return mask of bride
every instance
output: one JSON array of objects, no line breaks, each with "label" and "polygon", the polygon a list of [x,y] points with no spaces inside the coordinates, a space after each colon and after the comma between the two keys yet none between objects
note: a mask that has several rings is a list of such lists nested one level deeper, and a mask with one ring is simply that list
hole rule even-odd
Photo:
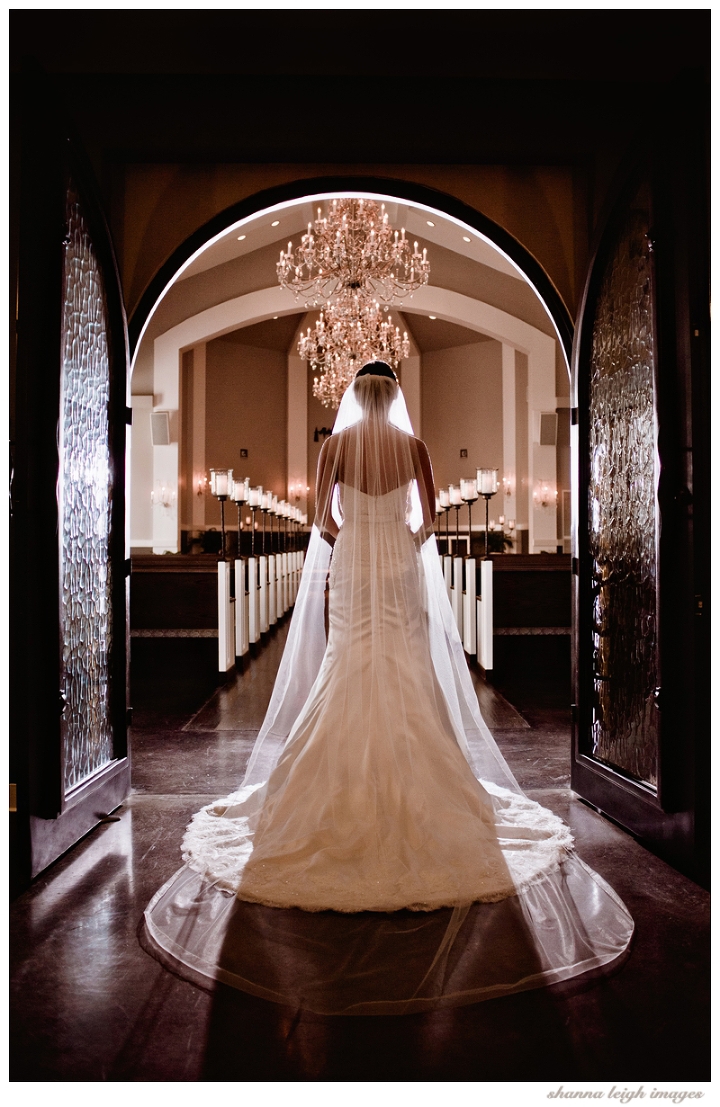
[{"label": "bride", "polygon": [[[319,457],[316,517],[290,631],[270,704],[240,790],[197,813],[183,842],[185,864],[155,896],[145,912],[145,946],[162,961],[197,983],[218,980],[267,999],[325,1013],[401,1013],[467,1003],[564,980],[614,962],[629,946],[634,924],[612,888],[575,856],[570,832],[559,818],[523,795],[482,719],[446,593],[432,530],[434,491],[428,448],[414,436],[395,375],[384,362],[372,362],[362,368],[343,398],[334,429]],[[325,592],[329,569],[329,630],[325,634]]]}]

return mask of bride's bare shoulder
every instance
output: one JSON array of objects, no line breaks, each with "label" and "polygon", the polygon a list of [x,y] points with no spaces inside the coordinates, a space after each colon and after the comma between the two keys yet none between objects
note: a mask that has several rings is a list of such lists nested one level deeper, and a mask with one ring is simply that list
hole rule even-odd
[{"label": "bride's bare shoulder", "polygon": [[339,442],[346,433],[346,431],[344,430],[333,434],[326,438],[321,448],[320,455],[322,457],[332,456],[337,450]]},{"label": "bride's bare shoulder", "polygon": [[428,448],[423,440],[412,435],[409,435],[412,447],[417,450],[418,454],[421,456],[429,455]]}]

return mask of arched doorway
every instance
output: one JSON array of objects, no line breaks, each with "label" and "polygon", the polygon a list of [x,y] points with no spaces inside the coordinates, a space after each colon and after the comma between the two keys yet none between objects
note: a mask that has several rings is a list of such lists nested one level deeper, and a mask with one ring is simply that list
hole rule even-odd
[{"label": "arched doorway", "polygon": [[[522,276],[553,335],[566,378],[573,332],[568,312],[544,270],[522,245],[490,220],[455,199],[420,186],[378,178],[336,177],[307,180],[268,190],[222,212],[183,243],[152,280],[130,322],[136,372],[143,341],[147,339],[159,310],[168,303],[177,280],[202,265],[205,251],[222,248],[227,236],[245,234],[244,228],[265,217],[272,226],[279,214],[312,198],[324,198],[341,193],[372,195],[413,207],[429,218],[436,214],[447,226],[466,231],[470,247],[480,241]],[[640,788],[595,759],[592,744],[592,727],[585,724],[587,733],[579,738],[575,758],[609,783],[602,796],[608,810],[614,810],[615,796],[632,796],[630,805],[620,804],[620,819],[628,826],[640,825],[641,831],[661,840],[672,823],[670,834],[689,839],[681,818],[668,817],[655,801],[650,811]],[[216,337],[292,309],[280,301],[275,287],[274,296],[262,302],[207,303],[203,337]],[[432,302],[446,321],[468,325],[477,332],[494,332],[487,312],[481,320],[461,313],[450,285],[442,290],[442,303]],[[178,331],[167,345],[168,361],[177,373],[177,359],[186,338],[191,345],[197,333]],[[586,701],[585,721],[594,711],[593,673],[589,671],[588,682],[582,694]],[[589,345],[586,339],[584,348],[578,348],[576,376],[588,373]],[[592,594],[588,593],[584,616],[587,635],[592,629]],[[568,514],[578,520],[578,497],[569,495]],[[596,282],[604,250],[600,250],[588,279]],[[667,298],[673,296],[670,268],[663,272]],[[670,210],[658,179],[653,179],[650,186]],[[165,335],[184,320],[176,319],[160,331]],[[576,425],[577,402],[567,407]],[[273,284],[269,279],[264,289],[254,289],[250,292],[267,292]],[[431,314],[431,303],[414,304]],[[615,215],[610,208],[607,218],[610,229]],[[588,457],[588,444],[576,440]],[[578,468],[574,460],[571,472],[576,475]],[[587,533],[579,537],[587,545]],[[622,207],[628,196],[617,201]],[[501,331],[500,340],[509,336]],[[575,635],[580,621],[576,618]]]},{"label": "arched doorway", "polygon": [[[556,538],[570,546],[569,359],[572,331],[569,314],[547,275],[525,248],[495,223],[451,197],[425,187],[373,178],[322,178],[269,190],[231,207],[200,228],[176,250],[148,288],[130,324],[133,345],[134,391],[153,395],[153,407],[178,411],[183,353],[254,325],[284,319],[303,310],[269,273],[268,254],[302,232],[314,205],[338,195],[366,195],[383,201],[414,238],[427,243],[431,256],[440,254],[440,275],[399,307],[410,329],[425,318],[458,329],[451,342],[494,341],[502,352],[502,376],[515,390],[516,359],[526,361],[518,375],[518,388],[528,393],[527,408],[517,409],[526,473],[516,474],[515,444],[493,463],[505,473],[513,492],[502,515],[518,522],[528,553],[556,547]],[[302,460],[305,412],[296,426],[289,412],[287,486],[313,486],[314,459]],[[561,483],[555,470],[555,447],[540,446],[539,430],[542,415],[549,412],[554,420],[560,393],[565,475]],[[403,384],[416,428],[421,428],[419,365],[406,364]],[[181,549],[177,519],[165,518],[165,530],[154,535],[153,549]],[[179,460],[169,459],[170,469],[156,474],[163,485],[178,488]],[[532,496],[540,488],[552,488],[564,523],[557,527],[556,502],[549,513],[547,502]],[[505,399],[506,440],[515,435],[516,414]],[[246,278],[255,257],[265,276]],[[459,452],[471,464],[489,464],[465,449]],[[527,503],[516,504],[522,482]],[[457,479],[440,473],[438,484]],[[145,488],[141,496],[147,502],[150,490]],[[303,387],[295,366],[299,390]]]},{"label": "arched doorway", "polygon": [[[279,287],[269,264],[291,236],[297,238],[306,225],[312,207],[340,194],[371,196],[391,205],[412,236],[427,242],[430,256],[442,256],[443,280],[420,291],[399,309],[412,332],[438,324],[458,333],[458,343],[476,338],[496,344],[498,392],[510,381],[513,435],[524,420],[523,445],[526,473],[526,517],[522,524],[528,554],[566,546],[562,588],[567,592],[567,617],[562,626],[553,625],[566,651],[570,637],[569,575],[570,421],[569,357],[572,335],[570,317],[550,279],[524,247],[493,222],[450,197],[422,187],[376,179],[334,178],[300,183],[262,193],[223,212],[188,239],[169,260],[148,289],[131,322],[134,369],[146,383],[140,388],[157,408],[175,410],[183,395],[183,372],[207,371],[209,347],[274,324],[276,329],[305,309]],[[533,520],[533,482],[542,450],[553,453],[551,483],[557,487],[555,444],[532,451],[533,435],[539,436],[539,415],[556,411],[561,390],[566,436],[565,524],[558,533],[558,513],[539,503]],[[308,408],[307,370],[304,364],[287,365],[288,381],[295,381],[303,414],[294,424],[289,404],[287,485],[313,486],[312,424],[332,423],[331,416]],[[145,542],[158,552],[184,549],[181,492],[177,484],[178,517],[170,522],[176,534],[156,533]],[[416,410],[421,417],[419,359],[417,366],[403,366],[403,389],[416,397]],[[250,265],[253,252],[263,272],[254,283],[240,278],[242,264]],[[179,450],[161,479],[177,481],[183,465]],[[201,463],[186,464],[185,483],[212,463],[206,451]],[[513,520],[520,515],[516,487],[505,514]],[[505,646],[528,646],[528,635],[505,638]],[[506,451],[515,477],[518,459],[514,448]],[[202,510],[203,524],[220,525],[218,519]],[[537,525],[550,516],[550,529],[545,535]],[[460,452],[456,450],[458,473],[448,471],[453,482],[460,474]],[[507,469],[501,443],[499,468]],[[470,468],[484,459],[470,455]],[[146,484],[143,494],[147,502],[152,488]],[[510,625],[507,631],[534,629]],[[558,375],[565,377],[562,389],[557,386]],[[294,471],[299,453],[301,473]],[[440,452],[429,442],[434,458]],[[438,485],[448,480],[438,473]],[[537,591],[538,580],[527,586]]]}]

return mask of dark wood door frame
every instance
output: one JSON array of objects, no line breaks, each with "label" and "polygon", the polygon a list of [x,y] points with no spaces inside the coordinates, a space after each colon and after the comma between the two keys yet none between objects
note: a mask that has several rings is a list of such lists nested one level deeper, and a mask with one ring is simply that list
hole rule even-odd
[{"label": "dark wood door frame", "polygon": [[[30,69],[15,84],[11,116],[17,160],[13,208],[17,223],[15,346],[11,372],[11,412],[10,639],[10,766],[17,797],[12,830],[12,875],[16,887],[22,887],[116,807],[129,791],[130,765],[127,738],[127,627],[128,587],[125,551],[125,460],[127,367],[127,327],[112,244],[86,159],[66,122],[54,114],[57,97],[48,77]],[[114,756],[112,761],[68,793],[64,786],[60,675],[60,606],[58,500],[62,287],[66,192],[71,177],[78,189],[105,287],[108,353],[111,366],[108,417],[113,492],[110,521],[110,557],[112,569],[113,642],[110,663],[110,709]]]},{"label": "dark wood door frame", "polygon": [[[709,360],[707,108],[705,91],[692,82],[678,82],[668,93],[667,101],[657,107],[661,121],[654,133],[645,136],[621,171],[599,233],[578,318],[572,362],[579,440],[579,518],[577,523],[574,595],[574,647],[575,703],[572,786],[581,797],[626,828],[670,862],[704,884],[709,880],[709,743],[710,739],[709,602]],[[583,538],[588,485],[587,428],[584,424],[592,326],[592,311],[611,236],[643,174],[649,183],[652,197],[652,239],[656,304],[658,454],[660,462],[658,501],[660,520],[658,590],[660,673],[658,704],[661,719],[658,790],[654,790],[594,758],[590,749],[591,677],[588,647],[591,610],[589,571]]]}]

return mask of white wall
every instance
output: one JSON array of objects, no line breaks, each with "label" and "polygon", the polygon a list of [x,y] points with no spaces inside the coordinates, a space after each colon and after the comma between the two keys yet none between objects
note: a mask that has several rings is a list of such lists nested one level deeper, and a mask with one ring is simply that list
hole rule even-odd
[{"label": "white wall", "polygon": [[153,402],[153,395],[132,395],[133,419],[131,437],[130,487],[128,491],[130,522],[130,547],[153,547],[153,523],[151,498],[153,467],[153,453],[150,418]]}]

